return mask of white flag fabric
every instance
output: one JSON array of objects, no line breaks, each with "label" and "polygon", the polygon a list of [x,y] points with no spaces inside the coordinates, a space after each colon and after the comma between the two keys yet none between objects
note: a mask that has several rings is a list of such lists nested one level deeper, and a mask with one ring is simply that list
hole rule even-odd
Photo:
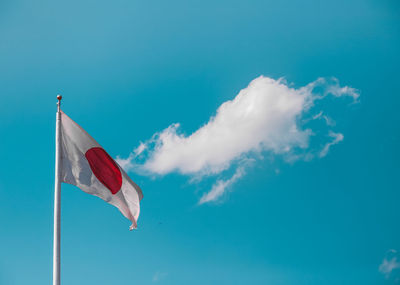
[{"label": "white flag fabric", "polygon": [[118,208],[122,214],[132,222],[130,230],[137,228],[137,222],[140,211],[140,201],[143,197],[142,191],[136,183],[134,183],[124,171],[105,151],[89,134],[64,113],[61,111],[61,146],[62,160],[61,181],[78,187],[85,192],[99,197]]}]

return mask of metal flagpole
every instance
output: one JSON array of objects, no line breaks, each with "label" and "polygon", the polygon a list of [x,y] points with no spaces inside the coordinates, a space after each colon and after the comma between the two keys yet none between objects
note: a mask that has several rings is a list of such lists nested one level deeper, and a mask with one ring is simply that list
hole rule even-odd
[{"label": "metal flagpole", "polygon": [[56,122],[56,147],[55,170],[55,181],[54,204],[54,222],[53,245],[53,285],[60,285],[60,220],[61,186],[60,176],[61,172],[61,153],[60,149],[61,143],[61,115],[60,110],[62,95],[57,96],[58,101],[57,105]]}]

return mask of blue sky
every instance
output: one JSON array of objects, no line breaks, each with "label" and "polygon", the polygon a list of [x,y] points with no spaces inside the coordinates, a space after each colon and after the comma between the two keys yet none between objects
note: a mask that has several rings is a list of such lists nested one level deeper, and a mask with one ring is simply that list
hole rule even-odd
[{"label": "blue sky", "polygon": [[[125,159],[142,143],[147,143],[175,123],[180,123],[176,136],[187,138],[208,123],[223,103],[233,99],[255,79],[262,75],[275,81],[284,77],[291,90],[298,90],[320,78],[337,78],[342,86],[354,87],[360,95],[356,103],[348,94],[338,97],[330,95],[316,103],[313,110],[296,115],[295,123],[302,131],[310,127],[314,134],[302,154],[313,153],[313,159],[300,158],[294,161],[268,147],[243,148],[212,175],[201,167],[197,171],[185,172],[187,164],[176,163],[162,173],[155,168],[142,168],[159,150],[150,144],[146,158],[133,158],[129,175],[144,191],[138,231],[128,232],[129,222],[113,207],[69,185],[62,186],[62,284],[282,284],[287,285],[320,284],[397,284],[400,276],[398,267],[400,245],[399,176],[400,136],[398,67],[400,63],[400,7],[398,1],[203,1],[6,1],[0,1],[0,219],[0,284],[50,284],[52,269],[52,240],[56,94],[63,94],[63,110],[90,133],[112,156]],[[201,198],[219,181],[228,181],[239,167],[245,167],[245,174],[226,187],[220,198],[198,205]],[[343,140],[332,146],[326,156],[318,157],[324,145],[332,141],[329,130],[343,135]],[[303,122],[321,111],[336,123],[331,126],[319,118],[307,125]],[[251,160],[243,165],[238,158]],[[313,91],[326,90],[329,84]],[[212,155],[205,166],[212,164]]]}]

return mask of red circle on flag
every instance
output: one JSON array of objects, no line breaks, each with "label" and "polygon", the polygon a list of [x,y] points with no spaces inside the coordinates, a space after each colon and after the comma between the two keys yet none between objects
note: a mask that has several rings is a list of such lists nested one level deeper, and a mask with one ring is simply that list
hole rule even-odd
[{"label": "red circle on flag", "polygon": [[122,183],[122,176],[119,167],[113,159],[100,147],[95,147],[88,150],[85,154],[85,156],[89,163],[91,169],[93,173],[96,177],[104,186],[108,188],[113,195],[117,193],[121,189]]}]

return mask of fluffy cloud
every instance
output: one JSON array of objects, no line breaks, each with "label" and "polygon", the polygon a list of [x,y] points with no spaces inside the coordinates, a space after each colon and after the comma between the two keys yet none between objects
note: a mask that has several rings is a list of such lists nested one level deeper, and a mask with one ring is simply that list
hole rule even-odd
[{"label": "fluffy cloud", "polygon": [[387,252],[387,253],[385,257],[379,267],[379,272],[380,272],[385,275],[385,278],[388,279],[393,275],[392,273],[400,268],[400,257],[399,253],[396,250],[392,249]]},{"label": "fluffy cloud", "polygon": [[[317,156],[323,157],[327,155],[331,147],[343,140],[343,134],[330,131],[328,135],[331,139],[320,151],[310,150],[310,139],[315,136],[315,132],[310,128],[305,126],[304,121],[317,101],[323,99],[329,95],[336,97],[349,96],[356,102],[359,96],[358,92],[349,86],[341,87],[336,79],[329,80],[321,78],[303,87],[297,89],[289,86],[284,79],[275,80],[268,77],[261,76],[255,79],[232,100],[224,102],[206,124],[188,136],[181,133],[179,123],[173,124],[164,130],[156,134],[149,140],[139,145],[130,155],[127,159],[117,158],[122,167],[143,173],[162,175],[175,172],[194,177],[198,180],[205,176],[215,175],[218,179],[209,192],[203,195],[199,202],[200,204],[216,200],[222,196],[228,187],[244,175],[247,160],[263,153],[283,156],[288,162],[303,158],[308,159]],[[308,120],[324,119],[326,127],[333,127],[334,121],[321,112]],[[232,177],[224,180],[219,175],[231,168],[236,168]],[[141,158],[143,163],[137,163]]]}]

